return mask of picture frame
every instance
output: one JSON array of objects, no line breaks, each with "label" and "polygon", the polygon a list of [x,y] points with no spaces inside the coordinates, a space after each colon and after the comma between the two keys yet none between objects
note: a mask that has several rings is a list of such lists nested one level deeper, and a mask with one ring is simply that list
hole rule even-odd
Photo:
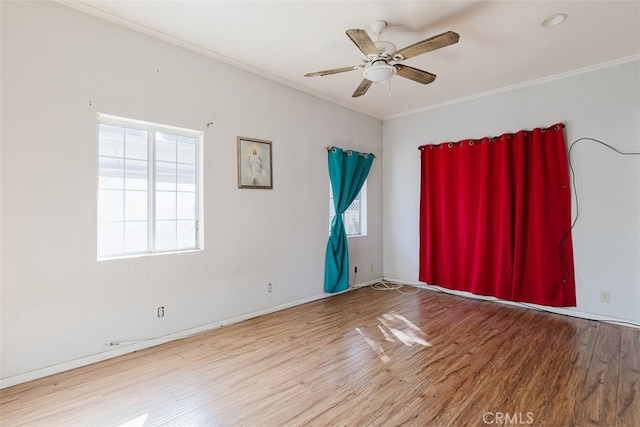
[{"label": "picture frame", "polygon": [[272,143],[271,141],[264,140],[253,138],[242,137],[238,136],[237,141],[238,175],[238,188],[243,189],[273,189]]}]

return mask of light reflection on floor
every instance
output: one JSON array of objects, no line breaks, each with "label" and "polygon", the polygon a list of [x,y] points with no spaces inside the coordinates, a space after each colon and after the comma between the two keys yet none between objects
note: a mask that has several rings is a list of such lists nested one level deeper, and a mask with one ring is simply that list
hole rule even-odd
[{"label": "light reflection on floor", "polygon": [[147,413],[129,421],[119,425],[118,427],[143,427],[146,420],[149,414]]},{"label": "light reflection on floor", "polygon": [[[378,327],[385,341],[392,342],[396,342],[396,338],[406,346],[421,345],[427,347],[433,346],[425,339],[426,335],[422,330],[403,316],[394,312],[389,312],[377,318],[380,323]],[[359,327],[355,329],[364,339],[367,344],[379,355],[382,362],[386,363],[391,360],[385,353],[381,344],[371,337],[365,334]]]}]

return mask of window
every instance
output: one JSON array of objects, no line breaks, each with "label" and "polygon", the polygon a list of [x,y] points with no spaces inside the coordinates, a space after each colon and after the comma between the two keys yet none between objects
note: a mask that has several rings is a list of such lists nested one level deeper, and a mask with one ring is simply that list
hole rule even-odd
[{"label": "window", "polygon": [[[347,237],[360,236],[366,236],[367,232],[366,195],[367,191],[367,182],[365,181],[359,193],[349,207],[343,214],[343,221]],[[335,215],[335,211],[333,199],[333,193],[330,184],[330,222],[332,221]]]},{"label": "window", "polygon": [[98,115],[98,189],[97,246],[98,258],[198,249],[202,247],[199,223],[201,202],[200,179],[202,133],[194,131],[104,115]]}]

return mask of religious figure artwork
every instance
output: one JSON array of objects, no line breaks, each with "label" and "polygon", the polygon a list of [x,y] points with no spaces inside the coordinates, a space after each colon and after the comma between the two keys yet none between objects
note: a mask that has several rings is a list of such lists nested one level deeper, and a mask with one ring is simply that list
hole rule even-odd
[{"label": "religious figure artwork", "polygon": [[267,189],[272,189],[272,145],[271,141],[267,141],[253,138],[237,137],[238,155],[238,188]]}]

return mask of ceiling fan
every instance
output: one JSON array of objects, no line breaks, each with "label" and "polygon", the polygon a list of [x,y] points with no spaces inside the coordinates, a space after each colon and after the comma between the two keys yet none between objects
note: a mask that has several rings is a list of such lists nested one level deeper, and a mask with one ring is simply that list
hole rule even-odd
[{"label": "ceiling fan", "polygon": [[356,70],[363,70],[363,80],[351,97],[359,97],[365,94],[373,82],[384,83],[396,74],[402,77],[424,84],[432,83],[437,75],[400,63],[404,60],[444,47],[457,43],[459,39],[459,34],[449,31],[426,39],[399,50],[391,42],[379,40],[380,35],[387,26],[387,21],[377,20],[370,25],[371,32],[378,37],[378,41],[374,43],[365,30],[359,29],[348,29],[346,34],[365,56],[361,65],[332,69],[305,74],[305,77],[323,76]]}]

